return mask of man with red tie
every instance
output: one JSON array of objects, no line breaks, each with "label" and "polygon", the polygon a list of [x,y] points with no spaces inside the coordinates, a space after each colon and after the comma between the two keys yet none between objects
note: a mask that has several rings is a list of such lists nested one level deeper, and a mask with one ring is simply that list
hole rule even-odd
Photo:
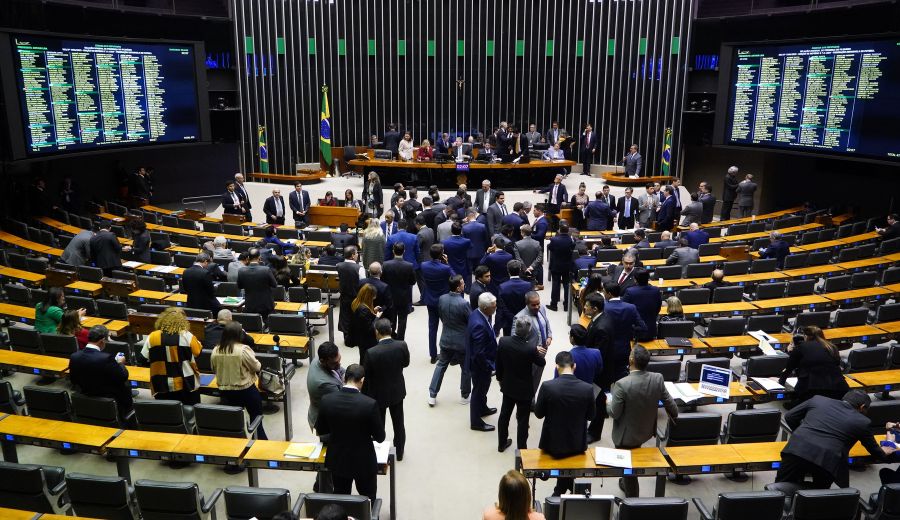
[{"label": "man with red tie", "polygon": [[595,134],[592,130],[592,126],[589,122],[585,127],[581,139],[581,145],[580,152],[583,169],[582,175],[590,175],[590,167],[596,152],[597,139]]}]

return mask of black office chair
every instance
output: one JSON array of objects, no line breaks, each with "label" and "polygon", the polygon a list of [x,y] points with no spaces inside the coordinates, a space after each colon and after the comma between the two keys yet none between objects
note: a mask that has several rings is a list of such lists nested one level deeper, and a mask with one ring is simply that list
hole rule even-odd
[{"label": "black office chair", "polygon": [[886,255],[895,253],[900,251],[900,238],[894,238],[882,242],[878,250],[878,254],[882,255]]},{"label": "black office chair", "polygon": [[816,279],[809,279],[805,280],[794,280],[787,282],[787,287],[786,296],[790,297],[810,295],[814,294],[816,283]]},{"label": "black office chair", "polygon": [[99,283],[103,277],[103,271],[99,268],[88,266],[79,266],[75,268],[80,281],[96,283]]},{"label": "black office chair", "polygon": [[609,495],[591,496],[576,494],[572,494],[559,497],[559,501],[557,507],[557,518],[560,520],[566,519],[573,520],[585,519],[598,520],[612,520],[612,514],[615,501],[615,497]]},{"label": "black office chair", "polygon": [[[39,302],[43,302],[47,300],[48,291],[43,289],[33,288],[29,290],[30,301],[28,305],[30,307],[35,307]],[[20,318],[19,321],[25,323],[27,319],[23,318]]]},{"label": "black office chair", "polygon": [[684,320],[686,321],[669,321],[659,322],[657,328],[658,333],[657,335],[659,339],[668,338],[691,338],[694,334],[694,322]]},{"label": "black office chair", "polygon": [[849,290],[852,278],[851,275],[841,275],[839,276],[831,276],[826,278],[821,292],[825,293],[829,293]]},{"label": "black office chair", "polygon": [[744,223],[737,224],[733,224],[727,227],[727,235],[731,236],[738,235],[742,235],[747,233],[748,228],[748,224]]},{"label": "black office chair", "polygon": [[162,278],[154,276],[137,276],[137,283],[138,289],[143,290],[166,292],[167,290],[167,286],[165,280]]},{"label": "black office chair", "polygon": [[800,245],[808,245],[813,244],[820,241],[820,231],[816,230],[812,230],[806,232],[801,235],[799,242]]},{"label": "black office chair", "polygon": [[721,437],[721,443],[726,444],[732,444],[766,442],[773,442],[777,440],[781,427],[781,413],[778,409],[758,409],[736,410],[729,413]]},{"label": "black office chair", "polygon": [[786,367],[789,357],[786,355],[774,355],[770,356],[763,355],[759,356],[753,356],[747,359],[741,366],[736,368],[735,373],[738,375],[745,374],[747,378],[758,377],[779,377]]},{"label": "black office chair", "polygon": [[658,248],[638,248],[638,258],[642,261],[653,260],[657,260],[662,259],[663,250]]},{"label": "black office chair", "polygon": [[97,309],[96,300],[90,297],[76,296],[67,294],[65,297],[67,308],[72,309],[77,309],[84,308],[89,316],[97,316]]},{"label": "black office chair", "polygon": [[867,244],[863,244],[857,247],[858,253],[858,258],[863,259],[870,258],[874,256],[878,250],[878,246],[872,242]]},{"label": "black office chair", "polygon": [[131,410],[124,419],[119,414],[117,402],[112,398],[87,396],[80,393],[76,393],[71,396],[73,412],[73,420],[78,423],[115,428],[127,428],[131,426],[135,411]]},{"label": "black office chair", "polygon": [[239,322],[247,332],[264,332],[264,323],[261,315],[257,313],[233,313],[232,316],[233,320]]},{"label": "black office chair", "polygon": [[29,464],[19,464],[5,461],[0,463],[0,506],[7,508],[50,514],[57,514],[66,515],[71,508],[66,493],[65,469],[61,467]]},{"label": "black office chair", "polygon": [[660,519],[673,520],[686,520],[689,504],[685,498],[659,497],[655,498],[615,498],[618,508],[617,520],[656,520]]},{"label": "black office chair", "polygon": [[270,314],[268,318],[268,328],[270,333],[283,333],[301,335],[307,335],[307,329],[306,318],[298,315],[286,314]]},{"label": "black office chair", "polygon": [[23,387],[25,400],[29,415],[33,417],[63,421],[72,421],[72,407],[70,397],[67,391],[61,389],[30,386]]},{"label": "black office chair", "polygon": [[134,400],[134,406],[135,418],[138,429],[142,430],[169,433],[194,434],[196,429],[193,417],[193,407],[185,406],[179,401],[171,400]]},{"label": "black office chair", "polygon": [[771,272],[775,270],[777,266],[777,259],[756,259],[751,261],[750,265],[749,274]]},{"label": "black office chair", "polygon": [[126,303],[109,300],[96,300],[97,308],[97,315],[101,317],[116,320],[128,321],[128,311]]},{"label": "black office chair", "polygon": [[866,325],[868,314],[868,309],[864,307],[858,307],[860,308],[846,309],[840,309],[835,312],[834,321],[834,327],[846,327]]},{"label": "black office chair", "polygon": [[697,508],[702,520],[781,520],[784,512],[785,495],[777,491],[752,491],[750,492],[737,492],[719,493],[716,507],[711,513],[700,498],[692,499]]},{"label": "black office chair", "polygon": [[762,300],[780,298],[784,297],[787,285],[787,282],[774,282],[772,283],[762,283],[757,286],[755,294],[755,300]]},{"label": "black office chair", "polygon": [[193,407],[194,417],[196,424],[197,434],[202,435],[256,439],[259,426],[262,421],[262,416],[257,416],[253,421],[248,423],[246,411],[242,407],[210,404],[198,404]]},{"label": "black office chair", "polygon": [[28,305],[30,302],[30,290],[22,284],[15,283],[17,284],[6,284],[3,286],[6,298],[10,303],[22,305]]},{"label": "black office chair", "polygon": [[860,259],[860,252],[858,248],[854,247],[839,249],[836,261],[837,263],[848,262],[854,261]]},{"label": "black office chair", "polygon": [[287,294],[286,290],[284,286],[280,285],[272,288],[272,294],[273,300],[277,302],[282,301],[287,301]]},{"label": "black office chair", "polygon": [[26,262],[27,270],[34,273],[41,274],[45,274],[49,263],[49,260],[46,258],[40,257],[42,258],[27,257]]},{"label": "black office chair", "polygon": [[139,312],[153,314],[159,314],[166,310],[170,305],[154,304],[141,304],[139,307]]},{"label": "black office chair", "polygon": [[78,343],[75,336],[45,333],[41,335],[41,345],[46,355],[69,359],[73,353],[78,352]]},{"label": "black office chair", "polygon": [[681,375],[681,362],[677,360],[669,360],[659,361],[651,360],[645,369],[648,372],[654,372],[662,374],[665,381],[672,382],[679,382]]},{"label": "black office chair", "polygon": [[878,273],[875,271],[866,271],[852,274],[850,284],[852,289],[856,289],[873,287],[878,279]]},{"label": "black office chair", "polygon": [[723,262],[722,269],[725,275],[728,276],[743,275],[748,273],[750,264],[750,260],[740,260],[736,261]]},{"label": "black office chair", "polygon": [[73,508],[75,515],[92,518],[100,518],[112,520],[137,520],[141,518],[136,499],[132,488],[124,477],[116,476],[101,476],[76,473],[66,475],[67,492]]},{"label": "black office chair", "polygon": [[217,297],[240,297],[240,290],[236,282],[220,282],[216,287],[215,293]]},{"label": "black office chair", "polygon": [[706,256],[719,255],[721,251],[721,244],[715,243],[709,243],[705,244],[701,244],[698,249],[698,252],[701,257]]},{"label": "black office chair", "polygon": [[0,380],[0,413],[4,413],[16,415],[20,415],[22,412],[22,407],[25,403],[24,398],[19,391],[15,391],[11,383],[5,380]]},{"label": "black office chair", "polygon": [[780,333],[783,329],[785,317],[780,314],[776,314],[772,315],[753,315],[748,318],[747,327],[747,331],[754,331],[761,330],[767,333]]},{"label": "black office chair", "polygon": [[200,223],[204,232],[224,234],[224,229],[222,223],[216,222],[208,222],[204,221]]},{"label": "black office chair", "polygon": [[302,502],[299,498],[291,509],[291,496],[289,490],[281,488],[267,488],[236,486],[230,486],[225,488],[224,492],[227,520],[248,520],[255,517],[261,520],[269,520],[278,514],[290,510],[295,516],[299,516]]},{"label": "black office chair", "polygon": [[900,519],[900,484],[883,484],[877,493],[873,493],[868,497],[868,501],[862,500],[860,504],[865,514],[866,520],[896,520]]},{"label": "black office chair", "polygon": [[597,261],[601,263],[617,263],[621,262],[624,252],[623,250],[615,249],[601,249],[597,251]]},{"label": "black office chair", "polygon": [[153,249],[150,253],[150,262],[151,264],[167,266],[172,264],[172,254],[167,251],[153,251]]},{"label": "black office chair", "polygon": [[808,258],[808,253],[793,253],[785,257],[784,262],[784,270],[802,268],[807,266]]},{"label": "black office chair", "polygon": [[745,317],[717,317],[709,320],[706,332],[708,336],[736,336],[744,334],[744,331],[747,321]]},{"label": "black office chair", "polygon": [[312,493],[303,495],[299,499],[304,508],[305,517],[315,518],[326,505],[333,504],[339,505],[347,514],[357,520],[371,520],[379,518],[382,503],[381,499],[377,499],[371,504],[367,496],[317,493]]},{"label": "black office chair", "polygon": [[795,329],[807,326],[813,325],[823,329],[830,327],[830,312],[826,311],[817,311],[815,312],[805,312],[798,314],[795,320],[794,327]]},{"label": "black office chair", "polygon": [[715,264],[711,263],[695,263],[686,265],[684,278],[705,278],[711,276],[712,272],[715,268]]},{"label": "black office chair", "polygon": [[135,482],[134,487],[143,520],[170,520],[174,518],[182,519],[203,520],[210,518],[210,512],[215,520],[215,504],[222,494],[222,488],[215,489],[208,499],[204,497],[196,483],[184,482],[167,482],[142,479]]},{"label": "black office chair", "polygon": [[683,271],[682,267],[678,265],[674,265],[672,266],[658,266],[653,269],[652,275],[656,280],[681,279]]},{"label": "black office chair", "polygon": [[879,306],[876,311],[875,318],[875,323],[882,323],[900,320],[900,303],[894,303],[892,304],[887,304]]},{"label": "black office chair", "polygon": [[[223,229],[224,233],[230,235],[241,236],[246,235],[245,229],[243,225],[237,224],[223,223]],[[235,242],[235,244],[232,244],[232,249],[234,249],[234,245],[242,242]]]},{"label": "black office chair", "polygon": [[844,368],[845,373],[854,373],[884,370],[887,363],[889,352],[891,347],[886,345],[884,346],[878,346],[859,348],[853,349],[849,351]]},{"label": "black office chair", "polygon": [[730,367],[730,359],[726,357],[708,357],[710,358],[691,359],[685,360],[685,376],[686,382],[696,383],[700,381],[700,377],[702,365],[710,365],[726,369]]},{"label": "black office chair", "polygon": [[884,435],[886,432],[885,426],[887,422],[895,422],[900,413],[900,401],[891,399],[893,400],[872,400],[867,416],[870,421],[869,430],[874,435]]},{"label": "black office chair", "polygon": [[742,286],[731,286],[729,287],[719,287],[714,289],[713,294],[712,303],[730,303],[742,301],[744,290]]},{"label": "black office chair", "polygon": [[112,270],[109,277],[114,279],[136,281],[136,276],[133,272],[121,270]]},{"label": "black office chair", "polygon": [[41,345],[41,338],[39,333],[32,329],[25,329],[20,327],[10,326],[7,330],[10,349],[14,351],[32,354],[44,354]]},{"label": "black office chair", "polygon": [[197,255],[192,255],[179,253],[175,253],[173,257],[174,264],[178,267],[185,268],[189,268],[193,265]]},{"label": "black office chair", "polygon": [[683,289],[679,290],[677,296],[683,305],[706,304],[710,302],[710,290],[707,288],[693,288],[691,289]]},{"label": "black office chair", "polygon": [[818,489],[798,490],[793,497],[789,514],[793,520],[854,520],[857,516],[859,508],[860,492],[853,488],[844,488],[842,489],[828,489],[824,490]]}]

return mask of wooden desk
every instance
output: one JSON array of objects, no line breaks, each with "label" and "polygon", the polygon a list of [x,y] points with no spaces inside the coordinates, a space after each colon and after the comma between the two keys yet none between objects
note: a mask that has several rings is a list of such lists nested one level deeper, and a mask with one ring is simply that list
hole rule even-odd
[{"label": "wooden desk", "polygon": [[175,460],[187,462],[194,462],[218,464],[237,464],[247,447],[251,439],[226,437],[195,435],[184,435],[177,445],[172,450],[172,455]]},{"label": "wooden desk", "polygon": [[886,322],[878,323],[874,324],[874,326],[884,331],[889,333],[894,334],[900,333],[900,321],[894,321],[890,322]]},{"label": "wooden desk", "polygon": [[560,477],[583,478],[634,476],[656,476],[655,496],[665,496],[665,476],[669,469],[669,464],[658,447],[631,449],[633,468],[622,468],[596,465],[594,451],[591,447],[582,454],[561,458],[555,458],[539,449],[516,450],[515,468],[532,480],[533,487],[537,478]]},{"label": "wooden desk", "polygon": [[338,227],[342,224],[346,224],[351,228],[355,227],[360,214],[359,209],[354,207],[324,206],[314,205],[309,208],[308,215],[309,224],[314,225]]},{"label": "wooden desk", "polygon": [[141,290],[131,292],[128,296],[129,301],[136,303],[163,303],[171,294],[171,293],[163,291]]},{"label": "wooden desk", "polygon": [[[694,407],[703,405],[733,403],[738,404],[738,409],[743,409],[750,405],[759,399],[766,397],[762,394],[759,394],[738,381],[730,381],[729,386],[730,391],[728,400],[722,397],[706,396],[689,403],[679,403],[683,405]],[[695,390],[699,391],[699,383],[690,383]]]},{"label": "wooden desk", "polygon": [[742,464],[746,461],[734,448],[733,444],[710,445],[675,447],[666,447],[662,449],[670,462],[674,473],[678,475],[683,475],[713,473],[725,473],[743,470]]},{"label": "wooden desk", "polygon": [[82,295],[86,295],[94,298],[99,297],[102,293],[103,288],[101,284],[81,281],[76,281],[65,286],[71,294]]},{"label": "wooden desk", "polygon": [[757,215],[753,217],[742,217],[720,221],[713,222],[701,225],[702,228],[727,226],[733,224],[745,223],[768,220],[782,216],[797,213],[803,210],[803,206],[799,206],[791,208],[772,212],[764,214]]},{"label": "wooden desk", "polygon": [[[709,255],[700,257],[699,262],[701,263],[718,262],[722,262],[726,260],[723,256],[719,255]],[[666,265],[666,261],[665,257],[660,259],[644,260],[642,262],[645,267],[658,266],[662,266]],[[627,244],[626,248],[634,245],[632,244]],[[614,264],[617,262],[613,262]]]},{"label": "wooden desk", "polygon": [[751,285],[759,283],[769,283],[779,281],[786,277],[782,272],[772,271],[773,272],[755,273],[742,275],[730,276],[726,277],[727,280],[739,286]]},{"label": "wooden desk", "polygon": [[857,289],[828,293],[823,293],[823,296],[836,303],[841,304],[846,304],[863,301],[867,301],[887,299],[888,296],[892,294],[890,290],[880,287],[868,287],[870,288]]},{"label": "wooden desk", "polygon": [[64,376],[68,370],[68,359],[44,355],[13,351],[0,349],[0,367],[23,373],[33,374],[41,376],[59,378]]},{"label": "wooden desk", "polygon": [[328,331],[329,341],[334,341],[334,324],[332,307],[327,304],[319,304],[318,308],[315,307],[316,303],[309,303],[287,302],[279,301],[275,303],[275,311],[290,313],[298,313],[302,311],[310,318],[325,318]]},{"label": "wooden desk", "polygon": [[744,465],[740,470],[747,471],[770,471],[780,469],[781,456],[781,452],[786,444],[786,441],[774,441],[772,442],[766,442],[735,444],[731,445],[735,451],[743,460]]},{"label": "wooden desk", "polygon": [[293,359],[293,358],[302,359],[309,357],[308,346],[309,338],[305,336],[287,335],[279,335],[279,343],[274,342],[274,334],[252,333],[247,333],[256,343],[255,350],[259,352],[275,353],[283,357]]},{"label": "wooden desk", "polygon": [[764,300],[756,300],[752,302],[759,309],[765,311],[772,311],[776,313],[782,313],[794,311],[805,310],[813,311],[832,306],[831,300],[821,295],[809,295],[802,296],[779,298]]},{"label": "wooden desk", "polygon": [[858,342],[868,344],[876,344],[889,338],[890,334],[883,330],[871,325],[865,325],[861,326],[844,327],[825,329],[823,331],[825,338],[836,343],[854,343]]},{"label": "wooden desk", "polygon": [[[152,264],[142,264],[134,268],[137,271],[141,271],[145,275],[152,275],[166,277],[170,277],[174,279],[180,278],[183,274],[185,269],[183,268],[171,266],[163,266]],[[154,271],[154,269],[163,268],[163,267],[168,268],[175,267],[170,270],[167,269],[168,272],[158,271]]]},{"label": "wooden desk", "polygon": [[673,347],[667,344],[665,339],[657,339],[649,341],[645,341],[638,343],[645,347],[651,355],[691,355],[708,350],[707,347],[700,338],[689,338],[691,342],[692,346],[688,348],[682,347]]},{"label": "wooden desk", "polygon": [[117,429],[56,420],[42,419],[28,416],[8,415],[0,421],[0,435],[3,435],[2,444],[4,459],[9,462],[18,462],[16,444],[27,444],[56,449],[68,449],[81,452],[96,453],[103,453],[103,447],[115,437],[121,430]]},{"label": "wooden desk", "polygon": [[[42,517],[47,518],[49,515],[43,515],[40,513],[0,507],[0,518],[7,520],[33,520]],[[74,517],[68,516],[63,517],[70,520],[75,520]]]},{"label": "wooden desk", "polygon": [[868,392],[891,392],[900,382],[900,369],[886,370],[868,372],[864,372],[848,374],[848,377],[856,381]]},{"label": "wooden desk", "polygon": [[[364,169],[368,171],[375,170],[383,176],[399,175],[414,169],[421,173],[428,172],[442,175],[444,180],[448,177],[456,184],[468,183],[468,174],[474,174],[476,179],[489,177],[497,187],[502,187],[506,179],[519,182],[523,181],[522,176],[534,172],[540,172],[545,179],[541,178],[539,184],[544,185],[548,184],[557,170],[574,166],[576,162],[565,160],[557,161],[531,160],[526,164],[510,163],[485,163],[471,162],[467,164],[467,171],[458,171],[456,162],[411,162],[396,160],[373,159],[367,160],[353,159],[347,162],[351,167]],[[394,181],[388,180],[387,185]]]},{"label": "wooden desk", "polygon": [[[156,330],[155,323],[158,317],[158,314],[136,312],[128,315],[128,321],[131,331],[136,334],[146,335]],[[187,317],[190,328],[190,332],[201,341],[205,336],[205,327],[208,321],[200,318]]]},{"label": "wooden desk", "polygon": [[[739,302],[711,304],[683,305],[685,319],[706,317],[725,316],[739,316],[748,314],[758,310],[751,302],[746,302],[743,301]],[[664,305],[660,311],[660,315],[667,314],[667,309]]]},{"label": "wooden desk", "polygon": [[880,268],[895,264],[899,260],[893,259],[889,256],[881,256],[863,259],[850,262],[846,262],[835,264],[848,271],[856,272],[868,267],[873,267]]},{"label": "wooden desk", "polygon": [[844,269],[835,264],[825,264],[823,265],[785,270],[781,271],[781,273],[784,277],[784,279],[807,279],[811,277],[815,278],[819,278],[820,275],[826,275],[834,273],[840,273],[844,271]]},{"label": "wooden desk", "polygon": [[[766,238],[770,236],[770,231],[762,231],[764,232],[759,232],[734,235],[728,235],[720,237],[713,237],[710,239],[710,243],[721,243],[753,240],[759,238]],[[797,226],[789,227],[778,230],[782,235],[800,232],[823,227],[822,224],[814,223],[810,223]]]},{"label": "wooden desk", "polygon": [[[753,352],[758,350],[759,341],[754,337],[747,335],[739,336],[727,336],[705,337],[701,340],[708,348],[708,352]],[[786,348],[792,339],[791,333],[782,333],[780,334],[769,334],[777,340],[778,342],[770,345],[776,350]]]},{"label": "wooden desk", "polygon": [[0,267],[0,277],[11,280],[16,281],[20,283],[38,287],[42,286],[46,278],[43,274],[39,274],[28,271],[7,267]]},{"label": "wooden desk", "polygon": [[848,237],[826,241],[812,243],[799,246],[792,246],[792,249],[809,252],[827,249],[831,249],[851,244],[855,244],[866,241],[873,240],[879,236],[874,231]]},{"label": "wooden desk", "polygon": [[896,284],[891,284],[883,286],[880,287],[890,292],[891,294],[895,296],[900,295],[900,283],[894,283]]}]

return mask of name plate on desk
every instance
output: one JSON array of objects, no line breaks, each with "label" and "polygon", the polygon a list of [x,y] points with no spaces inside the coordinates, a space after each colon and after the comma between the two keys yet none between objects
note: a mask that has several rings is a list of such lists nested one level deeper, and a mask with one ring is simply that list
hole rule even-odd
[{"label": "name plate on desk", "polygon": [[467,172],[471,169],[469,163],[463,162],[457,162],[455,166],[455,171]]}]

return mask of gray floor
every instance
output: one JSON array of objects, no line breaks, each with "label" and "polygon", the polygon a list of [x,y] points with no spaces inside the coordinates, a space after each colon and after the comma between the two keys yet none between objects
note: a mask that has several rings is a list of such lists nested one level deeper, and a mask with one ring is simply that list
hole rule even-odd
[{"label": "gray floor", "polygon": [[[418,306],[409,318],[407,338],[412,356],[411,365],[404,371],[408,395],[405,404],[407,443],[405,460],[397,464],[398,517],[403,519],[448,518],[480,518],[482,509],[496,501],[497,485],[502,474],[514,466],[514,449],[498,454],[496,433],[473,432],[468,427],[468,408],[458,403],[458,367],[450,367],[436,407],[430,409],[426,401],[433,367],[429,362],[427,347],[427,310]],[[134,478],[197,482],[206,494],[215,488],[233,485],[246,485],[246,474],[226,475],[219,467],[197,464],[176,471],[154,461],[135,461],[131,467]],[[667,485],[667,496],[700,497],[712,508],[718,492],[759,490],[774,479],[774,472],[753,473],[746,483],[734,483],[718,475],[696,477],[689,486]],[[115,465],[102,457],[90,455],[61,456],[53,449],[19,447],[20,461],[66,466],[67,471],[106,475],[115,475]],[[294,441],[313,440],[306,421],[308,401],[304,368],[299,369],[293,383]],[[300,472],[260,470],[261,486],[287,487],[294,496],[311,491],[314,474]],[[559,350],[568,349],[565,315],[561,307],[559,312],[549,312],[555,339],[547,356],[550,361]],[[332,179],[307,187],[316,198],[329,189],[339,196],[347,186],[360,193],[362,181],[355,179]],[[851,483],[866,495],[878,488],[877,466],[851,474]],[[249,187],[254,205],[254,217],[260,217],[263,198],[271,191],[272,185],[251,183]],[[282,414],[265,416],[265,425],[271,439],[284,439]],[[615,479],[593,479],[593,494],[621,495]],[[602,181],[573,173],[565,182],[572,194],[580,181],[587,180],[589,194],[598,189]],[[529,447],[537,448],[542,421],[531,416]],[[345,366],[358,360],[358,351],[343,346],[339,332],[336,337],[341,347]],[[538,201],[540,196],[528,191],[508,192],[508,202],[527,199]],[[382,518],[388,515],[388,479],[379,477],[379,495],[385,499]],[[499,385],[493,382],[488,398],[489,405],[500,407]],[[16,389],[34,382],[34,377],[19,374],[11,378]],[[541,499],[551,493],[554,483],[538,481],[537,496]],[[653,479],[641,479],[641,496],[653,496]],[[700,408],[726,415],[735,406],[717,405]],[[608,435],[612,425],[607,425],[599,446],[612,446]],[[549,283],[541,294],[545,304],[549,294]],[[218,508],[221,519],[224,512],[223,500]],[[689,518],[700,518],[692,507]],[[552,376],[552,368],[547,368],[544,379]],[[515,423],[513,419],[511,437],[515,440]],[[624,191],[613,187],[613,193],[618,196]],[[285,196],[290,187],[280,186]],[[497,422],[494,415],[488,419],[493,425]],[[326,335],[324,329],[317,342]],[[142,397],[150,397],[145,390]]]}]

